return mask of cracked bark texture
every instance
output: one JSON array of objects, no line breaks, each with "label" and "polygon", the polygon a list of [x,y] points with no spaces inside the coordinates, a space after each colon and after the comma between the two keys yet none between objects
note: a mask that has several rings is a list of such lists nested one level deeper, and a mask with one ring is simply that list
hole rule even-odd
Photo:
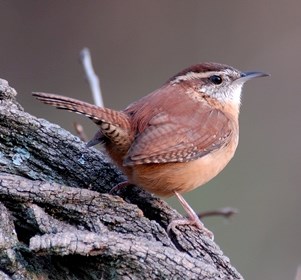
[{"label": "cracked bark texture", "polygon": [[55,125],[26,113],[16,101],[16,91],[4,80],[0,80],[0,270],[0,279],[223,279],[243,279],[217,245],[194,227],[182,226],[175,232],[167,234],[166,229],[170,221],[182,217],[162,200],[134,186],[121,190],[118,196],[107,194],[111,188],[125,179],[119,170],[99,150],[86,148],[84,143],[70,133]]}]

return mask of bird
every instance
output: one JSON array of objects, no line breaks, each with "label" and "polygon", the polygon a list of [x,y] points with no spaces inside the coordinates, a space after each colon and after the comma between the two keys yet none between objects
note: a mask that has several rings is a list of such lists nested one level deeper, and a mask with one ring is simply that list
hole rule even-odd
[{"label": "bird", "polygon": [[207,229],[181,194],[191,191],[200,186],[204,185],[222,171],[234,155],[239,141],[239,117],[242,88],[245,82],[257,77],[264,77],[270,75],[263,72],[243,72],[224,64],[209,62],[204,62],[188,67],[170,78],[161,87],[131,104],[122,111],[101,107],[71,98],[50,93],[36,92],[32,93],[36,98],[46,104],[87,116],[98,126],[98,130],[92,140],[87,144],[89,147],[102,142],[106,151],[116,165],[121,169],[128,179],[128,183],[136,185],[158,196],[167,197],[175,195],[188,215],[188,220],[175,220],[170,223],[168,230],[182,224],[191,224],[202,230],[204,234],[213,239],[213,233]]}]

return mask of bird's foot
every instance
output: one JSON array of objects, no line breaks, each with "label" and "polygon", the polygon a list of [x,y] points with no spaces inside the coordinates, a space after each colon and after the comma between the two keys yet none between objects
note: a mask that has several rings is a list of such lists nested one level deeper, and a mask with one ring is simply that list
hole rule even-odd
[{"label": "bird's foot", "polygon": [[188,216],[188,219],[175,220],[170,223],[167,229],[168,234],[172,228],[174,232],[178,232],[178,231],[175,226],[182,225],[193,225],[200,229],[202,232],[212,240],[214,239],[214,236],[212,232],[207,229],[201,221],[198,216],[186,201],[183,197],[182,195],[175,191],[174,193],[183,207],[186,212]]},{"label": "bird's foot", "polygon": [[214,234],[204,226],[204,225],[199,219],[195,220],[183,219],[177,219],[179,220],[174,220],[168,225],[167,229],[167,233],[169,234],[171,230],[176,233],[180,231],[179,230],[175,228],[178,226],[191,225],[195,226],[203,232],[205,236],[209,237],[212,240],[214,240]]}]

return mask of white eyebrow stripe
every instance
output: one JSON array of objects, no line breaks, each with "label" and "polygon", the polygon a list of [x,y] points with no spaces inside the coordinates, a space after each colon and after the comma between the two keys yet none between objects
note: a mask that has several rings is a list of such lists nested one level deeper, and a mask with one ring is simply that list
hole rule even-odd
[{"label": "white eyebrow stripe", "polygon": [[206,78],[211,76],[214,75],[219,75],[224,74],[220,72],[222,71],[212,71],[208,72],[198,72],[200,73],[192,72],[188,72],[184,75],[178,76],[173,80],[172,79],[171,83],[179,83],[181,81],[186,81],[196,79]]}]

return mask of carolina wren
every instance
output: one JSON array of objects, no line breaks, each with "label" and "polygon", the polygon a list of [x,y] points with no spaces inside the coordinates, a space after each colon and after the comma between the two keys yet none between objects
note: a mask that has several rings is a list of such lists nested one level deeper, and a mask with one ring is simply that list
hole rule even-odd
[{"label": "carolina wren", "polygon": [[163,86],[120,111],[100,107],[67,97],[45,93],[33,93],[38,100],[56,107],[85,115],[98,125],[99,129],[89,146],[103,141],[108,154],[127,176],[130,183],[137,185],[157,195],[164,196],[176,195],[189,216],[190,222],[202,229],[206,234],[211,235],[185,200],[181,194],[192,190],[206,183],[218,174],[227,164],[233,156],[238,144],[239,132],[238,120],[242,87],[245,82],[256,77],[263,77],[269,75],[261,72],[241,72],[229,66],[215,63],[202,63],[188,68],[169,79]]}]

